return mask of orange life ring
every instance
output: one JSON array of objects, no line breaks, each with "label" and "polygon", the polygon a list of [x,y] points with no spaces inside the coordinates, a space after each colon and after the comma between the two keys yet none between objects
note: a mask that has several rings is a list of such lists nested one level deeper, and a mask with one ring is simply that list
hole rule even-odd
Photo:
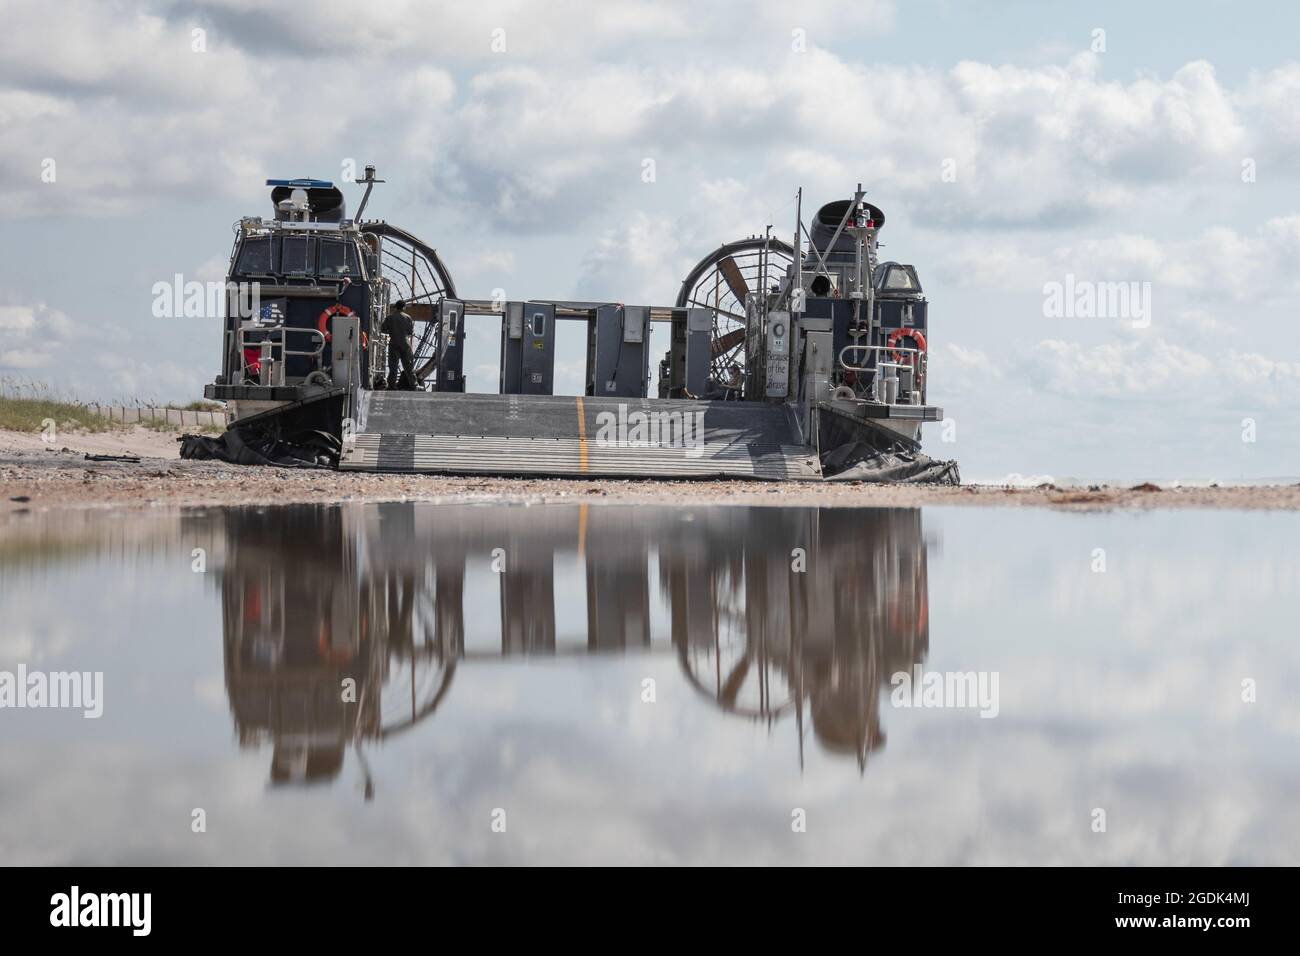
[{"label": "orange life ring", "polygon": [[[886,341],[886,348],[890,350],[890,356],[894,362],[899,363],[903,362],[903,356],[897,349],[898,343],[901,339],[909,337],[915,340],[918,352],[924,354],[928,352],[926,340],[923,333],[919,330],[911,328],[900,328],[891,332]],[[910,355],[908,364],[914,366],[917,387],[919,388],[924,374],[919,359],[912,359]]]},{"label": "orange life ring", "polygon": [[902,356],[897,350],[897,344],[902,338],[910,337],[916,342],[918,351],[925,354],[928,350],[925,337],[920,330],[908,328],[899,328],[889,334],[885,347],[891,351],[891,356],[895,362],[902,362]]},{"label": "orange life ring", "polygon": [[337,315],[351,316],[355,314],[350,308],[340,303],[336,303],[323,310],[318,319],[317,329],[324,335],[325,342],[330,342],[332,339],[332,334],[328,327],[330,318]]}]

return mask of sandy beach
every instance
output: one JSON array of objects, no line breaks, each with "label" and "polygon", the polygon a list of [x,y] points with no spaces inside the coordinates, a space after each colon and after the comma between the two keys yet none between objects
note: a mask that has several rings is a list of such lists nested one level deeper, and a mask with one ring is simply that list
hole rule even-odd
[{"label": "sandy beach", "polygon": [[[179,460],[177,434],[139,427],[96,433],[63,432],[56,443],[43,443],[39,435],[0,430],[0,508],[6,510],[106,506],[281,504],[362,500],[405,500],[542,503],[551,501],[763,505],[850,507],[943,505],[1037,507],[1077,510],[1200,508],[1263,510],[1300,510],[1300,485],[1199,487],[1116,486],[1011,488],[985,485],[954,487],[836,483],[776,483],[740,481],[683,481],[517,478],[396,474],[359,474],[328,471],[234,466],[222,463]],[[140,461],[94,461],[86,455],[139,455]]]}]

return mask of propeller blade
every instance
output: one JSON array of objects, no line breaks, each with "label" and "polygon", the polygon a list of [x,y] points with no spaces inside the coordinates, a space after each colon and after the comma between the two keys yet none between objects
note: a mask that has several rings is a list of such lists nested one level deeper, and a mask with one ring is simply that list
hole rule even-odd
[{"label": "propeller blade", "polygon": [[745,328],[738,328],[730,331],[712,340],[711,347],[711,356],[715,358],[729,351],[744,341],[746,332]]},{"label": "propeller blade", "polygon": [[692,298],[687,300],[687,304],[711,310],[717,315],[724,315],[736,321],[743,323],[747,321],[745,316],[713,305],[707,302],[703,302]]},{"label": "propeller blade", "polygon": [[743,304],[749,291],[745,278],[736,262],[732,256],[728,256],[719,261],[718,268],[729,288],[739,303]]},{"label": "propeller blade", "polygon": [[719,690],[718,697],[719,702],[725,706],[734,707],[750,670],[750,659],[748,655],[738,661]]}]

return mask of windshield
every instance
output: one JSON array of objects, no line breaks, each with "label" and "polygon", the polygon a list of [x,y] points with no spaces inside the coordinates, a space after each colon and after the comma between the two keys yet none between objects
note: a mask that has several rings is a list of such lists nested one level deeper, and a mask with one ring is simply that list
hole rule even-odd
[{"label": "windshield", "polygon": [[282,270],[284,275],[313,275],[315,266],[315,237],[297,236],[287,236],[283,239],[282,260]]},{"label": "windshield", "polygon": [[322,239],[320,243],[319,262],[319,274],[322,278],[347,277],[358,278],[360,274],[355,246],[347,241],[332,239]]},{"label": "windshield", "polygon": [[273,247],[270,238],[266,236],[253,236],[244,240],[239,253],[235,270],[236,274],[243,275],[269,275],[275,272],[272,251]]}]

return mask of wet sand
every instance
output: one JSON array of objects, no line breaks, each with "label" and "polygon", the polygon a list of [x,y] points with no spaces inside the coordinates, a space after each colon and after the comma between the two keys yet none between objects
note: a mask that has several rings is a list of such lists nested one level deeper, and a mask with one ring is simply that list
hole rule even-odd
[{"label": "wet sand", "polygon": [[[61,435],[56,445],[44,445],[37,436],[0,431],[0,512],[65,507],[267,504],[399,500],[478,502],[591,502],[716,504],[845,507],[948,505],[1047,507],[1074,510],[1197,508],[1260,510],[1300,510],[1300,485],[1158,488],[1154,486],[1070,488],[1006,488],[986,485],[954,487],[841,483],[777,483],[725,480],[683,481],[519,478],[386,474],[356,474],[327,471],[233,466],[224,463],[180,461],[174,435],[140,428],[113,434]],[[86,454],[138,454],[140,462],[98,462],[85,459]]]}]

